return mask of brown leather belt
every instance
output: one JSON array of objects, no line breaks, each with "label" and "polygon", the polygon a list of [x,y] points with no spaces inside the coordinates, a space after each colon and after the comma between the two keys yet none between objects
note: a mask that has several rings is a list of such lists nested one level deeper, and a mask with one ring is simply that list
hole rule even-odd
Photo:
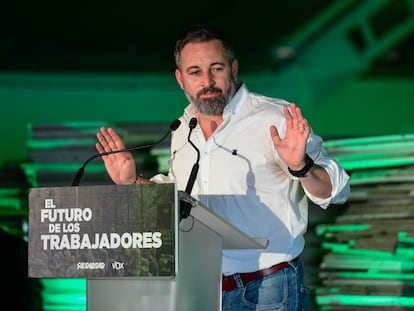
[{"label": "brown leather belt", "polygon": [[[243,285],[245,285],[249,282],[257,279],[262,278],[275,272],[286,268],[289,266],[289,262],[283,262],[272,266],[272,267],[253,272],[249,273],[240,273],[239,275]],[[228,276],[223,276],[222,279],[222,291],[228,291],[237,288],[237,284],[233,274]],[[296,261],[299,259],[297,258],[296,258],[292,261]]]}]

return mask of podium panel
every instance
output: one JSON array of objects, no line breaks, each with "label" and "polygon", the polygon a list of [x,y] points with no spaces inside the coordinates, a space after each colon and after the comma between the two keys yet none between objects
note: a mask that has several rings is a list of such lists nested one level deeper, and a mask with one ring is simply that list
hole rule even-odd
[{"label": "podium panel", "polygon": [[174,184],[159,184],[161,185],[96,186],[39,188],[31,189],[29,195],[29,277],[55,277],[66,278],[155,276],[172,277],[176,275],[178,262],[177,225],[177,195]]},{"label": "podium panel", "polygon": [[180,225],[179,240],[179,272],[177,276],[178,283],[177,310],[206,310],[221,310],[221,287],[222,247],[222,239],[220,235],[213,231],[196,218],[191,217],[181,221]]},{"label": "podium panel", "polygon": [[[161,280],[154,278],[125,278],[121,279],[87,279],[87,311],[97,310],[104,311],[114,310],[121,311],[154,310],[177,311],[176,307],[177,301],[175,293],[177,292],[177,283],[174,279],[166,280]],[[209,309],[212,310],[219,310],[217,309]]]}]

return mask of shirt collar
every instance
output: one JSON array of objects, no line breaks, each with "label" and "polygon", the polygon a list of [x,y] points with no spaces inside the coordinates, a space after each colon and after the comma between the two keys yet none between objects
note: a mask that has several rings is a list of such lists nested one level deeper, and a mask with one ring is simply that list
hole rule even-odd
[{"label": "shirt collar", "polygon": [[243,101],[244,98],[247,97],[248,91],[246,85],[242,82],[239,87],[227,106],[225,108],[223,112],[223,118],[225,119],[236,113],[237,110],[240,106]]}]

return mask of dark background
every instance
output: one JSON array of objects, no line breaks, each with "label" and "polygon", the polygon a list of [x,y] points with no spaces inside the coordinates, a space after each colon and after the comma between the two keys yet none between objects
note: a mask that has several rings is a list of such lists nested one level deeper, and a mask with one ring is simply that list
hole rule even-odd
[{"label": "dark background", "polygon": [[[324,0],[302,1],[267,1],[259,0],[254,2],[226,1],[210,1],[196,2],[187,0],[175,1],[133,1],[129,0],[113,1],[33,1],[5,1],[1,6],[0,35],[0,70],[68,71],[163,72],[173,70],[172,48],[176,38],[186,27],[193,24],[208,23],[224,27],[233,39],[244,72],[254,72],[277,67],[274,55],[274,47],[305,26],[313,18],[336,3],[346,3],[341,14],[351,11],[366,1],[330,1]],[[369,70],[408,71],[407,65],[412,71],[413,61],[412,45],[414,40],[412,35],[404,38],[399,44],[378,57]],[[380,19],[385,24],[394,17],[399,18],[405,9],[404,0],[390,1],[400,3]]]}]

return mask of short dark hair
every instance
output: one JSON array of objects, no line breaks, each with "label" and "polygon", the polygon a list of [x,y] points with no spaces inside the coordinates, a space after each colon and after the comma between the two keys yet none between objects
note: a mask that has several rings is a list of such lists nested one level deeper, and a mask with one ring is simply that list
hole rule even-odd
[{"label": "short dark hair", "polygon": [[208,25],[194,25],[187,29],[177,40],[174,49],[174,57],[177,68],[179,67],[180,63],[180,58],[182,49],[189,43],[196,42],[207,42],[216,39],[220,41],[227,52],[230,63],[235,59],[235,53],[233,45],[228,35],[221,29],[217,27]]}]

